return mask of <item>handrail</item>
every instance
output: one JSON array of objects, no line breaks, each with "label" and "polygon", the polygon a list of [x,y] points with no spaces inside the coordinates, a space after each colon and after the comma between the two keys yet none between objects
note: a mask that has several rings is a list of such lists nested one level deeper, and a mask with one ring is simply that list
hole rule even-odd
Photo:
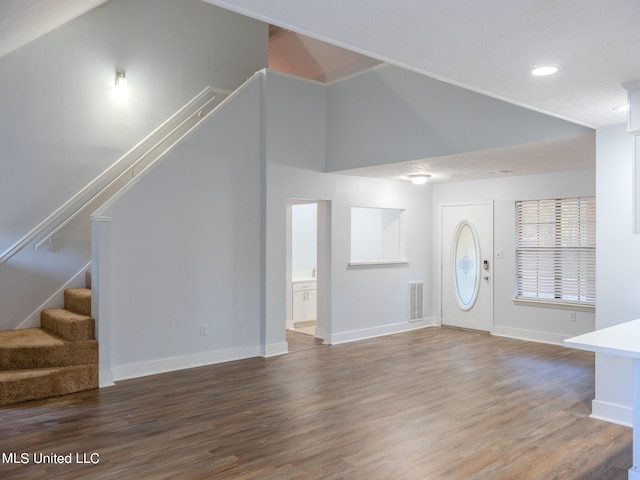
[{"label": "handrail", "polygon": [[[4,263],[24,247],[53,226],[52,230],[43,237],[36,245],[36,249],[48,242],[75,217],[95,203],[98,198],[129,172],[132,179],[136,174],[136,167],[140,171],[153,160],[150,152],[159,152],[155,159],[167,150],[162,148],[168,141],[170,146],[174,143],[173,139],[182,135],[210,111],[227,96],[231,93],[227,90],[211,87],[207,87],[189,102],[81,190],[61,206],[0,256],[0,264]],[[180,122],[177,127],[173,127],[176,121]]]},{"label": "handrail", "polygon": [[[207,117],[215,115],[219,111],[226,107],[225,106],[233,101],[252,84],[258,79],[265,76],[266,68],[258,71],[248,78],[242,85],[232,92],[212,109],[206,115],[202,112],[197,113],[202,115],[203,120]],[[92,219],[104,216],[104,212],[109,209],[113,202],[118,200],[119,195],[125,191],[130,182],[122,186],[122,188],[118,187],[118,190],[91,214]],[[182,135],[177,137],[174,143],[169,145],[156,159],[148,163],[138,174],[143,173],[143,170],[152,166],[153,162],[160,158],[166,152],[172,148],[176,144],[180,142],[189,132],[187,131]]]},{"label": "handrail", "polygon": [[199,109],[181,123],[159,142],[141,156],[135,163],[131,165],[110,182],[90,199],[76,210],[68,217],[35,245],[35,250],[52,240],[54,236],[76,217],[88,209],[93,207],[93,209],[98,208],[94,204],[99,202],[102,196],[118,185],[122,179],[130,180],[142,171],[148,165],[163,154],[167,150],[166,145],[173,145],[174,139],[180,137],[193,126],[213,108],[210,108],[217,98],[215,96],[210,99]]}]

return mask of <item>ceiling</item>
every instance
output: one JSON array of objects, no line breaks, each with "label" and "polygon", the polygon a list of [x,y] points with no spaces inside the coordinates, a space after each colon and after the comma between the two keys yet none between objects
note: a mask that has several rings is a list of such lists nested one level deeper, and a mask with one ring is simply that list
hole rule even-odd
[{"label": "ceiling", "polygon": [[[379,62],[386,62],[484,94],[593,128],[626,121],[626,113],[614,112],[613,107],[626,103],[626,93],[621,84],[640,79],[640,57],[634,49],[640,42],[640,3],[636,0],[453,0],[441,1],[417,0],[260,0],[203,0],[299,34],[290,37],[311,57],[307,77],[330,81]],[[552,142],[446,157],[427,159],[343,173],[397,178],[421,169],[440,170],[440,178],[454,180],[589,167],[596,165],[593,135],[561,144]],[[0,5],[0,57],[108,0],[1,0]],[[559,66],[559,73],[549,77],[532,77],[529,70],[544,63]],[[293,47],[280,45],[283,52]],[[300,59],[288,64],[301,64]]]},{"label": "ceiling", "polygon": [[[626,103],[626,93],[621,84],[640,79],[640,58],[635,47],[640,44],[640,3],[636,0],[459,0],[436,1],[420,0],[267,0],[204,0],[211,3],[304,35],[485,94],[594,128],[625,121],[624,113],[613,112],[613,107]],[[556,64],[560,71],[552,77],[534,77],[529,73],[533,66]]]},{"label": "ceiling", "polygon": [[[418,0],[322,0],[203,0],[213,4],[297,33],[303,38],[319,40],[380,61],[398,66],[518,105],[592,128],[625,122],[627,114],[613,109],[628,102],[623,84],[640,79],[640,57],[633,46],[640,45],[640,3],[636,0],[454,0],[440,1]],[[408,174],[427,172],[433,175],[432,181],[457,181],[500,176],[530,174],[595,167],[595,135],[585,135],[565,140],[532,144],[342,171],[346,174],[406,180]],[[547,77],[535,77],[530,73],[533,67],[551,64],[559,68],[558,74]]]},{"label": "ceiling", "polygon": [[0,0],[0,57],[51,31],[69,21],[104,3],[109,0]]},{"label": "ceiling", "polygon": [[532,174],[555,172],[595,167],[594,134],[588,134],[575,137],[485,150],[375,166],[344,170],[334,173],[367,177],[408,180],[408,175],[429,173],[429,183],[439,183]]},{"label": "ceiling", "polygon": [[270,24],[269,33],[269,69],[321,82],[328,83],[371,68],[382,63],[370,57],[305,36]]}]

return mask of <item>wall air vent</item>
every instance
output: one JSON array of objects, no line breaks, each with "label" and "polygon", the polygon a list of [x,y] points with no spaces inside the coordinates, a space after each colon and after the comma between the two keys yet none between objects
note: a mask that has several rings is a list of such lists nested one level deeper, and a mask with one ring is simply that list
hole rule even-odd
[{"label": "wall air vent", "polygon": [[416,321],[424,319],[423,296],[423,290],[424,292],[423,282],[409,282],[409,321]]}]

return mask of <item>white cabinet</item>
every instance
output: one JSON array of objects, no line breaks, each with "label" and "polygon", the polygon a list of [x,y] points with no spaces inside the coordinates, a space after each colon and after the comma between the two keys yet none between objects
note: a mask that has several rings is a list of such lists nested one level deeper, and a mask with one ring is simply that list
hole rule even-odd
[{"label": "white cabinet", "polygon": [[316,321],[317,316],[316,312],[317,308],[317,297],[316,282],[295,282],[292,286],[292,301],[293,305],[292,312],[292,316],[294,325],[304,322],[311,322]]}]

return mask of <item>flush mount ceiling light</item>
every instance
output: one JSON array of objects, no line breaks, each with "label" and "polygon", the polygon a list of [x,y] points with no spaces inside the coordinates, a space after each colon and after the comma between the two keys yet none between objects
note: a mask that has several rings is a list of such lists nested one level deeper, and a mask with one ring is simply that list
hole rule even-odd
[{"label": "flush mount ceiling light", "polygon": [[624,104],[626,105],[620,105],[613,108],[614,111],[619,112],[625,112],[629,111],[630,107],[628,104]]},{"label": "flush mount ceiling light", "polygon": [[531,74],[535,76],[545,76],[552,75],[556,73],[557,73],[558,69],[556,66],[548,65],[546,66],[542,66],[536,67],[531,70]]},{"label": "flush mount ceiling light", "polygon": [[425,184],[431,176],[432,175],[424,174],[414,174],[412,175],[408,175],[408,177],[413,184],[420,185]]}]

